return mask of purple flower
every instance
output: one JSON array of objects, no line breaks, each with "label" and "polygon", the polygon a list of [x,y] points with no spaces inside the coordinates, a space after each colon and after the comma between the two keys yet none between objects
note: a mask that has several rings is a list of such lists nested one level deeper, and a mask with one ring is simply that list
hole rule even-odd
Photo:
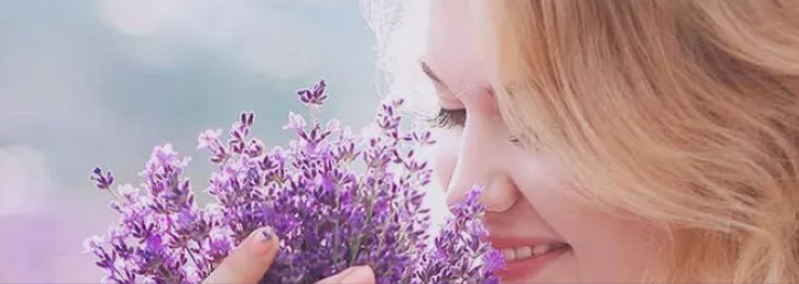
[{"label": "purple flower", "polygon": [[292,112],[290,112],[288,122],[283,128],[284,129],[299,130],[305,128],[306,124],[306,122],[304,118],[303,117]]},{"label": "purple flower", "polygon": [[323,105],[328,96],[325,92],[327,85],[325,80],[321,80],[310,89],[303,89],[296,92],[302,102],[308,105],[316,107]]},{"label": "purple flower", "polygon": [[201,133],[198,139],[198,149],[206,149],[219,147],[218,142],[223,130],[221,129],[208,129]]},{"label": "purple flower", "polygon": [[108,171],[104,173],[100,167],[96,167],[93,171],[93,173],[90,179],[96,182],[96,187],[103,190],[108,190],[110,186],[114,181],[114,177],[111,171]]},{"label": "purple flower", "polygon": [[140,176],[145,181],[137,187],[126,185],[113,189],[113,175],[96,167],[91,177],[98,188],[111,192],[117,198],[110,207],[120,214],[119,222],[111,226],[106,234],[89,238],[85,243],[86,251],[97,258],[96,265],[105,271],[104,281],[115,283],[197,283],[209,275],[228,253],[254,230],[263,226],[271,226],[281,238],[281,249],[272,267],[262,279],[262,283],[311,283],[355,265],[368,265],[375,269],[378,283],[497,283],[493,273],[503,265],[502,256],[485,241],[488,233],[481,223],[483,208],[478,201],[482,188],[475,187],[463,202],[452,208],[454,215],[429,246],[430,209],[422,206],[424,195],[422,188],[431,182],[432,170],[415,154],[415,149],[434,143],[427,131],[406,131],[397,110],[404,103],[400,100],[388,101],[379,106],[371,131],[356,136],[336,119],[321,123],[316,114],[327,98],[325,81],[321,81],[311,88],[297,91],[298,98],[312,110],[309,119],[291,112],[286,127],[298,136],[286,146],[267,149],[263,141],[249,136],[256,117],[253,113],[242,113],[228,131],[229,138],[223,140],[221,129],[203,131],[198,138],[198,148],[208,151],[216,170],[211,173],[205,191],[214,201],[201,207],[196,204],[194,190],[183,174],[190,160],[179,155],[170,144],[155,147]]},{"label": "purple flower", "polygon": [[435,245],[423,259],[422,264],[415,276],[414,283],[472,283],[464,279],[472,280],[479,279],[481,283],[498,283],[499,279],[492,272],[504,267],[504,260],[501,254],[487,243],[488,232],[480,221],[485,208],[479,203],[479,198],[482,191],[481,187],[476,186],[471,189],[464,200],[453,206],[452,210],[455,215],[454,219],[449,220],[434,241]]}]

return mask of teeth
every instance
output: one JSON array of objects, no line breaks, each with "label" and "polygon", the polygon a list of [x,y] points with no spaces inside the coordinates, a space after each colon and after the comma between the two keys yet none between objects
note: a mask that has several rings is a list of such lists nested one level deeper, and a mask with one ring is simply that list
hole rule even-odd
[{"label": "teeth", "polygon": [[515,259],[515,250],[512,248],[504,248],[506,249],[502,249],[501,251],[505,260],[511,261]]},{"label": "teeth", "polygon": [[541,255],[546,253],[550,251],[551,249],[551,245],[538,245],[540,246],[535,246],[532,251],[533,255]]},{"label": "teeth", "polygon": [[565,244],[546,244],[533,247],[527,246],[523,246],[511,248],[505,248],[500,250],[506,262],[507,261],[511,261],[525,259],[534,257],[545,254],[558,249],[562,248],[566,246]]},{"label": "teeth", "polygon": [[518,260],[530,258],[536,255],[534,252],[535,248],[527,246],[520,246],[522,247],[507,248],[501,249],[501,253],[502,253],[505,260],[508,261]]},{"label": "teeth", "polygon": [[525,259],[530,257],[533,256],[532,249],[531,247],[525,246],[524,247],[520,247],[514,248],[515,256],[516,259]]}]

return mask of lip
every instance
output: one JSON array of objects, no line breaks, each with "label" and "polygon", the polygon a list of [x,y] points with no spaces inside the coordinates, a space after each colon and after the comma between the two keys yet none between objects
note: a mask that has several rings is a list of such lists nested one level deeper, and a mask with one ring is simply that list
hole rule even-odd
[{"label": "lip", "polygon": [[536,246],[548,244],[559,243],[565,243],[565,241],[560,240],[552,238],[536,237],[525,238],[525,237],[498,236],[492,235],[488,239],[492,245],[495,249],[499,249],[515,247],[522,246]]},{"label": "lip", "polygon": [[[507,262],[502,270],[496,272],[497,276],[504,282],[524,281],[532,277],[543,269],[548,264],[562,255],[569,252],[572,249],[569,247],[556,250],[537,257],[521,260]],[[533,246],[557,243],[566,243],[557,239],[543,238],[527,238],[505,237],[490,237],[490,241],[495,249],[499,249],[522,246]]]},{"label": "lip", "polygon": [[507,262],[504,268],[496,273],[503,283],[524,281],[534,276],[546,267],[545,266],[562,255],[569,252],[572,248],[567,247],[565,248],[556,250],[537,257],[523,260]]}]

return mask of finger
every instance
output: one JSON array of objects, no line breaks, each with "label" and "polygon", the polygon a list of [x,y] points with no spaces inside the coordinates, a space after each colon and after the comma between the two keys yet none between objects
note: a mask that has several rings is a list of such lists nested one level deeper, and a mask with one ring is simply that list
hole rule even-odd
[{"label": "finger", "polygon": [[227,283],[256,284],[264,275],[271,265],[278,250],[278,239],[273,230],[269,227],[265,227],[254,231],[238,246],[234,249],[210,275],[203,283]]},{"label": "finger", "polygon": [[342,283],[341,281],[347,276],[348,276],[355,271],[358,267],[351,267],[349,268],[336,274],[323,279],[315,283],[318,284],[329,284]]},{"label": "finger", "polygon": [[342,283],[351,284],[375,284],[375,276],[371,268],[367,266],[360,266],[356,267],[352,267],[337,274],[321,280],[316,284],[344,284]]}]

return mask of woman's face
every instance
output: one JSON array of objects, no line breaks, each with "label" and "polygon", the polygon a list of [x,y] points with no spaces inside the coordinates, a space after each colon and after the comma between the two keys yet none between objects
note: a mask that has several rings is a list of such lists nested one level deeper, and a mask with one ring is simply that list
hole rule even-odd
[{"label": "woman's face", "polygon": [[[474,41],[479,24],[471,15],[469,2],[482,0],[431,0],[430,28],[427,49],[422,59],[423,67],[437,89],[437,96],[441,106],[457,125],[437,131],[436,167],[438,180],[446,191],[448,203],[460,199],[471,185],[479,183],[488,187],[482,199],[487,208],[486,221],[492,236],[492,244],[506,256],[507,268],[502,274],[503,282],[514,283],[598,282],[605,283],[640,282],[648,265],[658,258],[655,254],[652,230],[641,224],[612,217],[586,204],[572,200],[564,193],[573,190],[563,178],[565,169],[545,153],[534,153],[517,146],[504,124],[495,103],[480,54]],[[457,123],[459,116],[465,123]]]}]

